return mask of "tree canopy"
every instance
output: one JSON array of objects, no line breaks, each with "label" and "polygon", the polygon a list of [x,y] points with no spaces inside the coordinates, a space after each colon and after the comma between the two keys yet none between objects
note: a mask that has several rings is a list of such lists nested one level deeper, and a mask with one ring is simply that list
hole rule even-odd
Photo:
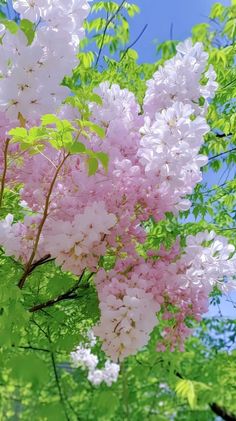
[{"label": "tree canopy", "polygon": [[[32,54],[37,65],[44,61],[39,50],[46,42],[45,34],[38,31],[55,19],[57,28],[70,32],[71,20],[65,20],[63,6],[59,5],[60,14],[55,18],[49,6],[57,0],[38,2],[38,8],[31,10],[23,0],[14,2],[15,14],[9,14],[5,1],[1,1],[1,41],[2,55],[7,64],[1,65],[0,91],[7,93],[0,102],[1,149],[0,164],[0,262],[1,279],[0,300],[0,420],[88,420],[213,421],[218,416],[227,421],[236,421],[236,320],[223,316],[221,308],[221,298],[224,292],[235,308],[234,297],[227,290],[227,273],[224,269],[224,262],[233,259],[233,251],[228,244],[236,246],[235,175],[236,149],[236,72],[235,68],[236,2],[225,8],[221,3],[214,4],[207,23],[200,23],[192,29],[192,48],[202,42],[202,54],[208,53],[206,60],[209,74],[202,72],[199,91],[201,95],[187,116],[189,128],[193,122],[195,132],[203,130],[204,142],[193,158],[205,155],[209,161],[201,168],[203,179],[197,183],[185,179],[173,203],[177,187],[165,196],[158,191],[155,204],[151,203],[153,185],[151,180],[145,196],[140,193],[138,202],[133,191],[140,188],[141,178],[137,169],[139,156],[148,173],[143,139],[133,163],[134,171],[131,176],[124,164],[112,167],[116,159],[131,160],[136,151],[137,128],[142,127],[142,138],[148,143],[153,132],[160,130],[162,110],[171,106],[161,90],[160,96],[163,101],[155,128],[150,122],[153,117],[148,110],[146,91],[150,89],[150,99],[156,96],[153,76],[178,55],[179,40],[168,40],[157,46],[157,60],[153,63],[140,63],[136,48],[145,26],[136,40],[130,39],[130,25],[139,8],[136,4],[125,1],[93,1],[89,14],[86,0],[76,7],[72,1],[75,25],[73,36],[81,38],[75,60],[72,40],[50,36],[48,61],[34,85],[38,93],[37,101],[30,95],[31,107],[27,106],[29,97],[15,104],[10,96],[14,87],[9,75],[18,73],[22,92],[28,87],[24,72],[33,72]],[[172,298],[174,286],[158,305],[150,299],[148,289],[142,296],[144,318],[151,327],[149,342],[135,348],[133,339],[129,349],[135,351],[123,355],[124,345],[114,362],[119,368],[113,379],[106,377],[106,363],[112,356],[113,343],[109,344],[109,331],[103,331],[111,319],[117,321],[113,333],[118,332],[121,321],[104,307],[111,293],[100,286],[107,275],[106,288],[116,279],[127,276],[129,287],[135,289],[144,272],[143,262],[153,259],[146,272],[167,273],[168,264],[178,264],[179,249],[187,250],[190,239],[213,231],[217,237],[203,237],[196,245],[207,249],[219,236],[223,245],[205,257],[202,278],[210,278],[218,253],[227,253],[219,264],[222,286],[215,283],[209,293],[209,302],[218,309],[218,316],[206,317],[207,307],[195,310],[194,293],[187,312]],[[64,232],[87,234],[91,228],[91,248],[79,238],[72,245],[81,248],[80,260],[72,261]],[[79,346],[91,360],[90,347],[103,382],[89,375],[88,363],[73,361],[73,354]],[[129,273],[135,262],[128,260],[134,249],[139,258],[135,281]],[[83,165],[77,190],[69,184]],[[88,333],[93,327],[98,340],[89,346]],[[10,45],[17,52],[22,51],[23,60],[6,52]],[[45,225],[51,212],[57,212],[57,223]],[[196,124],[204,114],[209,130],[204,130]],[[110,190],[102,185],[104,173],[112,179]],[[203,90],[215,90],[212,68],[216,74],[217,89],[213,96]],[[178,267],[171,280],[184,271],[184,261]],[[109,127],[111,118],[116,112],[118,124]],[[46,238],[49,253],[45,254],[41,237]],[[129,210],[133,205],[138,223],[132,225],[134,218]],[[149,122],[139,123],[148,111]],[[117,108],[105,97],[108,91]],[[159,173],[155,186],[164,181]],[[116,258],[125,260],[117,269]],[[78,192],[79,203],[75,205],[73,200]],[[97,232],[93,233],[94,221],[98,223]],[[98,200],[104,201],[107,194],[107,208]],[[193,147],[186,158],[192,160]],[[157,323],[153,322],[149,312],[153,312]],[[39,95],[44,99],[37,108]],[[31,55],[24,52],[32,46]],[[121,115],[128,117],[123,125]],[[180,135],[185,136],[185,125]],[[97,180],[95,193],[93,180]],[[127,132],[132,140],[127,141]],[[64,108],[58,112],[62,102]],[[110,176],[111,167],[115,174]],[[3,106],[7,111],[3,116]]]}]

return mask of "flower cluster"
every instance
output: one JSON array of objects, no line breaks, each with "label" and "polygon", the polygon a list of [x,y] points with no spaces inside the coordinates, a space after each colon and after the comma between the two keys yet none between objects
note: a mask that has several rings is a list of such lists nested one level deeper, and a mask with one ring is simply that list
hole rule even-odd
[{"label": "flower cluster", "polygon": [[[101,268],[96,276],[96,283],[100,302],[101,318],[99,324],[94,328],[94,332],[102,339],[104,351],[115,361],[121,361],[124,357],[134,354],[148,343],[150,334],[158,322],[155,314],[162,308],[163,313],[162,320],[172,320],[172,326],[164,329],[162,333],[163,337],[158,344],[158,350],[165,350],[167,347],[173,351],[176,347],[183,349],[184,339],[193,331],[185,325],[188,318],[199,321],[203,313],[207,312],[209,294],[215,286],[219,289],[225,288],[225,276],[231,277],[235,274],[236,266],[236,256],[232,257],[235,248],[228,244],[226,238],[217,236],[214,232],[205,232],[186,238],[187,243],[185,248],[182,252],[177,245],[169,252],[159,252],[159,258],[139,259],[135,262],[129,259],[118,261],[114,269],[107,273]],[[167,307],[175,309],[173,313]]]},{"label": "flower cluster", "polygon": [[47,232],[44,246],[51,256],[55,258],[57,264],[61,266],[63,270],[70,270],[75,274],[80,275],[85,268],[95,272],[98,263],[99,257],[105,254],[106,250],[106,245],[105,238],[109,231],[116,223],[116,217],[112,214],[108,214],[106,210],[103,202],[94,202],[92,205],[85,208],[83,214],[77,214],[72,222],[56,220],[51,222],[50,227]]},{"label": "flower cluster", "polygon": [[204,85],[200,83],[202,75],[205,70],[208,58],[208,54],[203,51],[202,44],[198,42],[193,45],[190,38],[183,43],[177,44],[177,53],[173,58],[169,60],[154,74],[152,79],[147,82],[147,89],[144,101],[144,110],[151,118],[155,118],[156,113],[168,108],[178,101],[184,104],[190,104],[195,110],[196,114],[203,114],[207,107],[207,101],[204,106],[200,106],[199,102],[200,98],[207,99],[214,96],[214,93],[217,88],[217,84],[215,81],[216,75],[211,65],[205,74],[207,81]]},{"label": "flower cluster", "polygon": [[80,40],[83,36],[83,20],[88,16],[89,8],[87,0],[78,1],[70,0],[43,0],[37,1],[19,0],[14,3],[15,10],[20,13],[21,18],[32,20],[36,27],[34,39],[30,46],[24,33],[19,29],[16,34],[11,34],[1,24],[0,33],[2,40],[0,48],[1,58],[0,72],[1,76],[0,85],[0,111],[5,113],[11,121],[17,120],[20,114],[27,121],[36,121],[45,113],[54,112],[61,103],[69,94],[69,89],[60,85],[65,75],[70,74],[76,63],[76,51]]},{"label": "flower cluster", "polygon": [[[225,279],[235,273],[234,251],[224,238],[206,233],[187,238],[186,247],[181,249],[177,243],[169,252],[162,249],[156,252],[149,249],[146,257],[141,257],[137,245],[145,241],[147,234],[143,223],[151,217],[158,221],[163,219],[167,211],[175,213],[189,208],[190,202],[185,198],[201,179],[201,168],[206,162],[206,158],[199,154],[205,135],[209,130],[205,117],[208,105],[217,87],[213,67],[206,68],[208,57],[200,43],[193,44],[189,39],[177,46],[177,55],[160,67],[149,81],[142,110],[133,93],[107,82],[101,83],[94,92],[101,97],[101,103],[89,103],[91,124],[103,127],[106,136],[102,140],[95,132],[78,140],[95,153],[103,151],[109,155],[109,165],[107,173],[100,164],[95,175],[88,178],[86,162],[82,155],[65,154],[64,150],[56,150],[48,142],[42,152],[31,154],[26,151],[19,153],[18,144],[9,147],[10,160],[5,180],[10,186],[21,185],[20,198],[26,215],[23,221],[14,223],[11,214],[0,223],[0,244],[8,255],[14,257],[27,265],[50,255],[62,269],[80,276],[86,268],[95,273],[95,282],[100,303],[101,318],[94,330],[103,342],[103,348],[112,360],[121,360],[146,345],[153,329],[158,323],[157,315],[170,323],[162,332],[158,349],[182,347],[184,338],[191,332],[186,323],[187,318],[198,320],[207,309],[209,294],[215,286],[225,288]],[[13,5],[22,18],[31,20],[35,28],[35,35],[31,44],[20,28],[14,36],[2,25],[0,29],[1,40],[0,91],[0,168],[4,168],[6,132],[20,122],[28,128],[37,125],[42,114],[55,113],[60,118],[70,120],[73,127],[77,127],[76,119],[80,118],[78,110],[61,103],[71,91],[60,84],[65,75],[70,73],[76,63],[76,54],[79,41],[83,36],[83,22],[89,11],[88,0],[17,0]],[[109,385],[116,379],[119,371],[116,365],[107,362],[103,371],[97,368],[98,361],[88,348],[79,347],[71,358],[88,368],[90,380],[96,385],[104,381]],[[99,266],[107,250],[115,260],[113,269],[106,271]]]},{"label": "flower cluster", "polygon": [[200,168],[207,162],[206,156],[197,154],[203,142],[203,135],[210,130],[204,118],[199,116],[192,120],[191,118],[194,114],[194,110],[191,105],[180,102],[175,102],[172,106],[156,114],[153,123],[150,117],[146,117],[144,126],[142,130],[143,135],[138,153],[141,163],[145,166],[145,171],[156,183],[162,199],[166,201],[166,205],[172,210],[184,210],[189,208],[190,202],[181,198],[187,194],[191,193],[193,188],[201,179],[201,172]]},{"label": "flower cluster", "polygon": [[99,386],[103,382],[108,386],[117,381],[120,369],[119,365],[108,360],[106,361],[103,369],[98,369],[97,366],[99,361],[97,356],[91,352],[91,348],[90,347],[95,345],[96,341],[93,339],[92,343],[88,343],[87,345],[79,345],[74,352],[71,353],[71,358],[74,366],[77,367],[81,366],[83,368],[88,370],[88,380],[95,386]]}]

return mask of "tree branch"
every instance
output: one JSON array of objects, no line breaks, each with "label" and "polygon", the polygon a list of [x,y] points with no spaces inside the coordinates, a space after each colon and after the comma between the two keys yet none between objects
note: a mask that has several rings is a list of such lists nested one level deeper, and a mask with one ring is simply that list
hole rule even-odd
[{"label": "tree branch", "polygon": [[6,176],[7,170],[7,155],[10,141],[9,137],[6,141],[4,151],[4,163],[3,172],[1,180],[0,198],[0,208],[1,208],[3,200],[4,191],[5,187]]},{"label": "tree branch", "polygon": [[[47,349],[34,347],[32,346],[18,346],[15,348],[26,350],[38,351],[43,352],[50,353],[51,351]],[[14,345],[13,347],[15,347]]]},{"label": "tree branch", "polygon": [[32,264],[28,274],[31,274],[37,267],[47,263],[55,260],[53,257],[52,259],[50,254],[47,255],[37,261],[33,264]]},{"label": "tree branch", "polygon": [[236,421],[236,415],[233,414],[226,411],[226,410],[215,403],[211,403],[213,404],[209,404],[209,405],[211,409],[216,415],[221,417],[223,420],[228,421]]},{"label": "tree branch", "polygon": [[64,398],[61,387],[60,382],[59,376],[57,370],[56,364],[55,357],[53,352],[51,352],[51,359],[56,383],[60,399],[62,407],[63,407],[64,413],[67,420],[68,421],[70,421],[69,416],[68,416],[65,403]]},{"label": "tree branch", "polygon": [[136,39],[127,47],[122,56],[119,62],[121,63],[124,58],[127,54],[130,49],[137,43],[142,36],[146,29],[147,29],[148,25],[149,24],[146,24]]},{"label": "tree branch", "polygon": [[228,136],[232,136],[232,133],[227,134],[227,135],[225,133],[217,134],[219,133],[214,133],[215,136],[221,138],[228,137]]},{"label": "tree branch", "polygon": [[31,255],[25,267],[25,270],[19,282],[18,281],[18,286],[21,290],[22,289],[26,280],[28,276],[31,272],[32,265],[36,254],[40,238],[45,222],[47,218],[50,204],[50,200],[55,183],[59,173],[61,169],[69,155],[70,154],[66,154],[57,169],[52,180],[48,193],[46,197],[45,206],[42,219],[39,225],[36,237]]},{"label": "tree branch", "polygon": [[123,0],[120,5],[116,11],[107,21],[104,29],[101,43],[98,54],[95,65],[96,68],[98,64],[102,51],[104,44],[105,36],[107,31],[110,24],[115,18],[118,14],[122,8],[126,0]]},{"label": "tree branch", "polygon": [[236,147],[234,148],[233,148],[229,150],[218,154],[214,156],[209,158],[208,160],[210,161],[224,155],[229,153],[234,152],[236,151]]},{"label": "tree branch", "polygon": [[[78,280],[75,285],[66,292],[53,299],[51,299],[43,303],[38,304],[34,306],[29,309],[29,312],[33,313],[48,307],[50,307],[61,301],[72,299],[73,299],[76,297],[75,293],[76,291],[79,287],[83,277],[84,273],[84,270],[83,272]],[[87,280],[88,281],[93,274],[91,274]],[[88,284],[87,284],[83,286],[87,288],[88,286]]]}]

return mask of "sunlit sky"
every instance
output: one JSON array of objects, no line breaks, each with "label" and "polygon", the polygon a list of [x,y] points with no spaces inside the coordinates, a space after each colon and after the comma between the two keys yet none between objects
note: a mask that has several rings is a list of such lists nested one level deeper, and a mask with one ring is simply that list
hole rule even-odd
[{"label": "sunlit sky", "polygon": [[[134,0],[132,1],[139,6],[141,10],[140,14],[134,17],[131,22],[131,41],[137,38],[137,37],[145,25],[148,24],[147,29],[138,43],[137,43],[135,48],[140,52],[140,61],[145,62],[155,61],[155,41],[162,42],[168,39],[170,39],[171,25],[173,25],[173,39],[179,40],[183,40],[191,35],[191,28],[198,23],[207,22],[211,6],[217,1],[211,0]],[[231,4],[231,0],[222,0],[219,2],[227,7]]]},{"label": "sunlit sky", "polygon": [[[135,47],[139,53],[139,58],[140,62],[153,62],[156,58],[156,42],[161,42],[170,39],[171,27],[172,26],[173,39],[178,40],[183,40],[191,36],[191,28],[198,23],[207,22],[211,7],[217,1],[211,0],[133,0],[141,9],[140,14],[133,18],[130,23],[131,27],[131,42],[136,39],[146,24],[148,24],[147,29]],[[235,294],[230,294],[231,296],[223,298],[221,302],[221,311],[225,317],[235,317],[236,311],[230,299],[236,300]],[[211,306],[209,313],[210,316],[216,316],[218,313],[218,307]],[[220,3],[226,6],[231,4],[231,0],[221,0]],[[211,182],[211,177],[208,173],[206,181]]]}]

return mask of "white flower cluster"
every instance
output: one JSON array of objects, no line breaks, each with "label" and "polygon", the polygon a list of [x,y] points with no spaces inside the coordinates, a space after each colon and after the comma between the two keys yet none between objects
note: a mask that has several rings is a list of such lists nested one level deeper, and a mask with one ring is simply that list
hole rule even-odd
[{"label": "white flower cluster", "polygon": [[213,97],[218,85],[215,81],[217,75],[211,65],[205,75],[208,80],[205,85],[200,83],[203,75],[207,66],[208,54],[204,52],[202,43],[197,42],[193,46],[191,39],[187,40],[177,45],[177,54],[171,59],[165,62],[164,66],[159,69],[147,83],[147,89],[144,101],[144,110],[151,118],[155,117],[155,113],[172,106],[176,101],[179,102],[191,104],[197,113],[202,113],[207,105],[203,108],[198,105],[201,97],[205,99]]},{"label": "white flower cluster", "polygon": [[142,130],[143,136],[140,143],[138,154],[147,174],[150,173],[150,176],[155,180],[162,198],[167,201],[170,208],[174,207],[178,210],[184,210],[190,206],[190,201],[181,199],[187,194],[191,193],[194,187],[202,178],[201,167],[207,163],[207,157],[199,154],[199,150],[203,142],[203,135],[209,131],[209,127],[206,122],[204,117],[198,116],[194,119],[190,118],[194,115],[194,110],[191,105],[180,102],[175,102],[172,106],[162,112],[156,113],[154,123],[148,116],[145,120],[145,124]]},{"label": "white flower cluster", "polygon": [[15,9],[21,14],[21,18],[30,19],[37,22],[35,37],[33,43],[29,45],[25,34],[20,30],[14,35],[5,30],[5,26],[1,24],[0,33],[3,37],[0,47],[1,58],[0,73],[1,77],[0,84],[0,111],[5,112],[7,117],[12,121],[17,120],[20,113],[26,120],[37,121],[42,114],[54,112],[60,104],[69,94],[69,89],[60,85],[65,75],[70,74],[76,63],[76,50],[80,40],[83,36],[83,22],[89,11],[89,6],[87,0],[19,0],[13,4]]},{"label": "white flower cluster", "polygon": [[117,381],[120,369],[120,367],[118,364],[110,362],[109,360],[106,361],[103,369],[97,369],[98,361],[98,357],[91,352],[90,346],[94,346],[96,342],[94,335],[90,333],[88,336],[91,342],[88,343],[87,347],[79,345],[75,351],[71,353],[71,358],[73,362],[74,366],[79,367],[77,366],[82,366],[83,368],[88,370],[88,380],[95,386],[99,386],[103,382],[108,386]]},{"label": "white flower cluster", "polygon": [[[207,161],[206,157],[198,154],[203,141],[203,137],[209,130],[204,115],[208,106],[207,98],[212,98],[218,85],[215,81],[216,75],[211,65],[205,75],[204,73],[207,65],[208,54],[204,52],[202,43],[191,44],[193,42],[189,39],[177,45],[177,54],[171,59],[165,62],[164,66],[159,69],[147,83],[147,89],[144,104],[145,123],[141,131],[143,135],[138,153],[141,162],[145,168],[146,174],[150,174],[158,188],[162,198],[168,202],[166,210],[185,210],[189,208],[191,202],[182,198],[186,195],[191,193],[195,185],[202,179],[201,168]],[[200,82],[204,74],[206,79],[205,85]],[[204,104],[200,103],[199,99],[203,100]]]}]

